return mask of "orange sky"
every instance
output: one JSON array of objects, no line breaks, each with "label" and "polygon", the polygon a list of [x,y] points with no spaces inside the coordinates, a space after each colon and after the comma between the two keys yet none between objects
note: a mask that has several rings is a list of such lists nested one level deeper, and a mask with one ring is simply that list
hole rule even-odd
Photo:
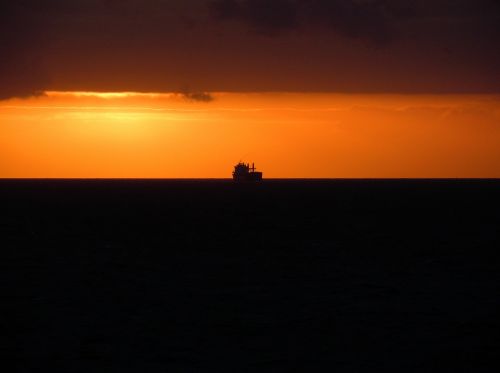
[{"label": "orange sky", "polygon": [[24,100],[16,99],[0,102],[0,177],[83,178],[183,178],[230,177],[233,165],[240,160],[256,163],[266,177],[280,178],[313,177],[321,178],[424,177],[500,177],[500,96],[490,95],[363,95],[296,93],[215,93],[212,102],[187,101],[181,94],[166,94],[117,93],[113,94],[48,92],[45,96]]}]

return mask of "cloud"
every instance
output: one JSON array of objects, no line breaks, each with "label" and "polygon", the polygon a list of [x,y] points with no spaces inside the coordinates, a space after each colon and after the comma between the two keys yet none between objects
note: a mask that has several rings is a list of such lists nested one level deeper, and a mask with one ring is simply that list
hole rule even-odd
[{"label": "cloud", "polygon": [[389,42],[395,35],[392,15],[384,1],[374,0],[370,1],[330,0],[314,0],[305,3],[303,11],[307,18],[308,25],[323,24],[342,36],[360,39],[372,43],[381,44]]},{"label": "cloud", "polygon": [[298,17],[296,3],[290,0],[276,0],[272,1],[264,0],[248,0],[244,1],[228,0],[220,0],[209,3],[209,7],[213,16],[217,20],[231,20],[231,19],[243,21],[255,29],[258,33],[274,35],[281,31],[286,30],[298,28]]},{"label": "cloud", "polygon": [[188,101],[203,102],[212,102],[214,99],[213,95],[207,92],[184,92],[180,94]]},{"label": "cloud", "polygon": [[0,100],[16,97],[23,98],[42,95],[49,78],[42,64],[43,42],[41,36],[41,23],[29,15],[24,14],[25,10],[22,6],[18,5],[14,2],[9,2],[0,4]]},{"label": "cloud", "polygon": [[[262,0],[211,0],[208,7],[214,19],[218,21],[227,21],[231,20],[241,22],[259,33],[275,36],[286,31],[302,31],[314,29],[328,30],[342,37],[357,39],[367,43],[378,45],[386,44],[399,36],[401,23],[407,21],[415,22],[418,27],[425,28],[427,22],[431,19],[438,20],[442,18],[444,24],[451,22],[458,24],[462,22],[475,23],[479,26],[482,20],[488,20],[499,21],[500,2],[496,0],[416,0],[412,1],[390,0],[278,0],[274,1]],[[458,34],[460,30],[454,30]]]},{"label": "cloud", "polygon": [[275,35],[283,31],[300,30],[321,26],[329,29],[345,37],[362,39],[370,42],[381,43],[388,41],[391,36],[391,28],[390,9],[385,1],[375,0],[356,1],[350,0],[311,0],[307,1],[291,0],[278,0],[274,1],[260,0],[214,0],[209,6],[212,16],[217,20],[222,21],[235,20],[243,22],[260,33]]},{"label": "cloud", "polygon": [[202,92],[296,91],[337,92],[471,93],[500,92],[500,75],[497,70],[500,63],[500,1],[495,0],[149,0],[12,0],[0,2],[0,99],[38,95],[45,91],[96,91],[177,92],[187,81],[193,88],[186,99],[209,102],[211,96]]}]

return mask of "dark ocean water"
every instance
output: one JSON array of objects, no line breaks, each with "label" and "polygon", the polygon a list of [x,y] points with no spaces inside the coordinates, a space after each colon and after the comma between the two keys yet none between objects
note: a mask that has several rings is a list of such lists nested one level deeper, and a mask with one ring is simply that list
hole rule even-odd
[{"label": "dark ocean water", "polygon": [[493,372],[500,368],[500,180],[268,180],[259,184],[236,184],[226,180],[45,180],[0,180],[1,283],[0,356],[5,364],[14,363],[9,372],[351,372]]}]

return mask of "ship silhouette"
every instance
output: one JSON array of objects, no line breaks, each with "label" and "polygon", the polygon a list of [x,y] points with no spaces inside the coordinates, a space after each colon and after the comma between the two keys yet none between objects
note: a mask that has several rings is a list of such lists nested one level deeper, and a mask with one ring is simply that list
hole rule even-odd
[{"label": "ship silhouette", "polygon": [[253,162],[250,168],[250,164],[246,164],[241,162],[234,166],[233,177],[233,181],[262,181],[262,172],[256,171],[254,164]]}]

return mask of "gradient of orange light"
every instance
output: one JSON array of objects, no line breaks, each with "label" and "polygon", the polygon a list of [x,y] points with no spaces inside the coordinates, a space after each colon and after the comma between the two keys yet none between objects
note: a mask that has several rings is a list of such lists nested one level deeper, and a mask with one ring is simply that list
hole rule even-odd
[{"label": "gradient of orange light", "polygon": [[130,93],[100,94],[80,92],[67,93],[49,92],[46,96],[27,100],[13,100],[0,103],[0,177],[217,177],[229,177],[233,163],[241,159],[256,162],[264,171],[266,177],[500,177],[500,96],[359,95],[266,93],[244,94],[217,93],[213,102],[191,102],[176,94],[140,94]]}]

